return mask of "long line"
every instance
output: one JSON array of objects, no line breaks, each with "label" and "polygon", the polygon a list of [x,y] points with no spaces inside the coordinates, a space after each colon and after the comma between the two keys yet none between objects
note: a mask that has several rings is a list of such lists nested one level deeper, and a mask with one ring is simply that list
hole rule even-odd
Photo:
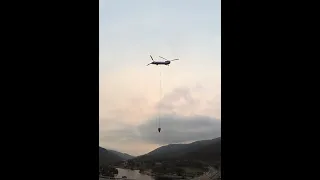
[{"label": "long line", "polygon": [[[160,94],[160,101],[158,102],[161,102],[162,98],[162,82],[161,69],[160,71],[160,92],[159,90]],[[158,124],[158,128],[161,128],[160,124],[161,112],[161,105],[160,103],[159,110]]]}]

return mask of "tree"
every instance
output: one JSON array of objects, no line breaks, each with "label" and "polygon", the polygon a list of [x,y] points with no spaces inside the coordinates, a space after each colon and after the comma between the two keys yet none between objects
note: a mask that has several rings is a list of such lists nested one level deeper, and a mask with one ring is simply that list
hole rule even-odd
[{"label": "tree", "polygon": [[117,174],[118,174],[118,170],[116,168],[108,166],[104,166],[106,167],[100,167],[99,172],[100,175],[104,176],[108,176],[113,177]]},{"label": "tree", "polygon": [[176,171],[177,175],[180,176],[184,176],[186,172],[185,171],[185,170],[181,168],[177,168]]}]

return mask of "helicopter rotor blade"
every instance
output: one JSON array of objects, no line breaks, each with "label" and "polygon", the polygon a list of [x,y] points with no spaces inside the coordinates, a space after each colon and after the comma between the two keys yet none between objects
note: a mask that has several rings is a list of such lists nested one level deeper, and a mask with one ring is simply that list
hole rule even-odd
[{"label": "helicopter rotor blade", "polygon": [[153,61],[154,61],[151,55],[150,56],[152,60]]},{"label": "helicopter rotor blade", "polygon": [[167,59],[160,56],[159,57],[168,61]]},{"label": "helicopter rotor blade", "polygon": [[171,61],[175,61],[180,59],[173,59],[175,60],[169,60]]}]

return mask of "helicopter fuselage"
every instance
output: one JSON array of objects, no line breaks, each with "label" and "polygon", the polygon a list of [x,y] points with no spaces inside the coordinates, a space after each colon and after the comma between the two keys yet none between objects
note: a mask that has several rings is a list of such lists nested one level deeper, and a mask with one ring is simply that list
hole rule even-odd
[{"label": "helicopter fuselage", "polygon": [[168,61],[154,61],[149,64],[160,65],[168,65],[172,62]]}]

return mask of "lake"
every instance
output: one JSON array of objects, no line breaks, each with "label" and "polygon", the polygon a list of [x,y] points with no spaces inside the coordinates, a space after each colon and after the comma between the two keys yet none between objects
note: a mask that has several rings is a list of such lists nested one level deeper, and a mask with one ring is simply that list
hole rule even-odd
[{"label": "lake", "polygon": [[118,171],[118,175],[115,177],[120,178],[123,176],[125,176],[129,179],[146,180],[155,180],[152,176],[141,174],[140,175],[139,170],[132,170],[128,169],[116,168]]},{"label": "lake", "polygon": [[[117,174],[116,178],[122,178],[122,176],[126,176],[128,179],[145,180],[155,180],[155,178],[151,176],[139,173],[139,170],[132,170],[128,169],[116,168],[118,171],[118,176]],[[203,175],[199,177],[194,178],[191,180],[208,180],[210,179],[208,173],[208,172]],[[215,170],[211,168],[210,168],[212,172],[209,173],[212,174],[213,174],[213,170],[215,173]]]}]

